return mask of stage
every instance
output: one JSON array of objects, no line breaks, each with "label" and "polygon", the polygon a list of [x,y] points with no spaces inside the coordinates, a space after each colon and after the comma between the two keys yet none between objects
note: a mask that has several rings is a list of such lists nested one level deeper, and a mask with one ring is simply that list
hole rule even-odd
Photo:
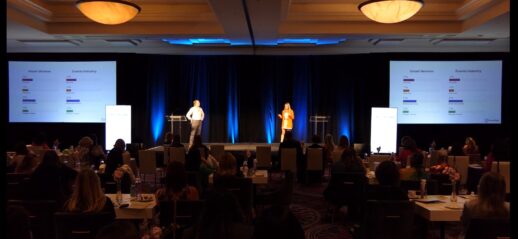
[{"label": "stage", "polygon": [[[256,151],[256,147],[259,146],[271,146],[271,151],[274,152],[278,152],[279,147],[280,143],[274,143],[270,144],[266,143],[234,143],[236,144],[228,143],[207,143],[206,146],[210,148],[213,145],[223,145],[225,151],[234,152],[238,152],[248,150],[252,151]],[[163,146],[155,146],[157,147],[150,148],[147,150],[162,151],[163,151]],[[188,149],[188,144],[184,144],[184,145],[187,151]]]}]

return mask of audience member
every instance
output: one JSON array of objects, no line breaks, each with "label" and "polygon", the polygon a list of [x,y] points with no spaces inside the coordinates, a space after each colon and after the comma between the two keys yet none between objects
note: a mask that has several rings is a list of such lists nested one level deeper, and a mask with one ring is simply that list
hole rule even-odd
[{"label": "audience member", "polygon": [[36,156],[32,153],[27,153],[23,158],[21,162],[18,164],[17,165],[14,172],[16,173],[23,174],[29,174],[33,173],[33,172],[37,166]]},{"label": "audience member", "polygon": [[335,147],[333,152],[336,152],[340,154],[340,155],[342,154],[344,150],[349,149],[349,140],[347,136],[346,135],[342,135],[339,140],[339,144]]},{"label": "audience member", "polygon": [[171,200],[199,200],[199,194],[198,190],[194,187],[187,184],[187,176],[184,164],[177,161],[173,161],[167,166],[165,187],[161,188],[156,191],[156,195],[157,205],[160,201]]},{"label": "audience member", "polygon": [[506,186],[504,177],[496,172],[488,172],[483,175],[479,183],[478,197],[466,202],[462,213],[461,220],[464,229],[461,238],[462,238],[466,231],[472,218],[505,218],[509,219],[510,215],[510,204],[505,201]]},{"label": "audience member", "polygon": [[44,154],[42,161],[32,174],[30,183],[31,187],[30,193],[32,194],[32,198],[38,200],[55,200],[58,206],[64,205],[65,201],[68,200],[72,192],[72,186],[77,174],[75,170],[67,166],[60,162],[56,152],[51,149]]},{"label": "audience member", "polygon": [[476,143],[474,139],[471,137],[467,137],[465,141],[465,144],[462,149],[463,149],[463,151],[464,155],[468,156],[472,154],[479,154],[479,148]]},{"label": "audience member", "polygon": [[402,149],[399,153],[397,160],[401,163],[401,167],[406,167],[408,161],[413,154],[418,153],[422,153],[422,151],[418,148],[417,147],[416,142],[409,136],[403,136],[401,140],[401,145]]},{"label": "audience member", "polygon": [[42,132],[40,132],[33,138],[31,146],[34,148],[49,149],[47,142],[47,140],[46,135]]},{"label": "audience member", "polygon": [[65,210],[70,212],[85,213],[93,214],[103,212],[109,212],[115,220],[115,215],[114,206],[110,199],[105,195],[101,187],[100,180],[96,173],[92,170],[88,168],[83,168],[79,173],[76,178],[72,195],[65,205]]},{"label": "audience member", "polygon": [[423,178],[424,174],[423,163],[424,157],[422,153],[414,153],[410,158],[410,165],[406,165],[408,166],[399,170],[400,174],[400,179],[403,180],[419,180]]},{"label": "audience member", "polygon": [[349,148],[344,150],[341,156],[341,160],[333,164],[331,170],[331,174],[339,173],[358,172],[366,173],[366,170],[361,160],[354,151],[355,150]]},{"label": "audience member", "polygon": [[105,175],[108,180],[112,178],[111,176],[112,176],[115,170],[123,165],[123,154],[125,151],[125,143],[123,139],[117,139],[112,150],[110,150],[110,151],[105,162],[106,164]]},{"label": "audience member", "polygon": [[494,162],[509,161],[510,157],[509,140],[499,139],[498,139],[492,144],[490,153],[487,156],[484,167],[484,172],[490,172],[492,168],[492,163]]},{"label": "audience member", "polygon": [[325,161],[328,162],[332,162],[331,154],[334,150],[336,147],[335,143],[334,142],[333,137],[331,134],[327,134],[325,137],[325,143],[324,147],[326,150],[327,154],[325,158]]},{"label": "audience member", "polygon": [[209,163],[207,160],[208,156],[210,152],[207,146],[203,144],[202,143],[202,139],[200,135],[196,135],[193,140],[193,144],[189,149],[188,153],[187,154],[186,167],[187,171],[200,171],[200,166],[201,168],[203,164],[203,170],[207,171],[206,170]]},{"label": "audience member", "polygon": [[408,196],[406,191],[399,186],[400,178],[398,167],[393,161],[387,160],[380,163],[377,167],[375,172],[376,178],[379,184],[378,186],[368,192],[367,199],[370,200],[408,200]]},{"label": "audience member", "polygon": [[15,145],[15,155],[14,155],[11,160],[8,156],[8,160],[10,160],[7,164],[8,172],[14,172],[14,171],[18,165],[22,162],[26,155],[29,153],[25,144],[26,143],[20,142]]}]

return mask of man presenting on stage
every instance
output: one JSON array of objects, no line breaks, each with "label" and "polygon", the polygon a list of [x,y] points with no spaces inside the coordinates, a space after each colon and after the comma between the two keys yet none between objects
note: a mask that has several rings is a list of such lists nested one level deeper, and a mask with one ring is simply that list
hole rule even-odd
[{"label": "man presenting on stage", "polygon": [[191,130],[189,142],[189,148],[192,146],[194,137],[196,135],[200,135],[201,133],[202,122],[204,118],[204,114],[203,110],[200,106],[200,101],[198,100],[194,100],[193,103],[193,108],[192,106],[186,115],[186,116],[191,122]]}]

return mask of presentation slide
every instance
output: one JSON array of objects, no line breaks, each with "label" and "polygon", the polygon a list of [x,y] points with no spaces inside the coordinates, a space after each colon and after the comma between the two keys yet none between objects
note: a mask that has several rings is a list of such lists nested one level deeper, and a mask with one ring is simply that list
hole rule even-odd
[{"label": "presentation slide", "polygon": [[501,124],[502,61],[390,61],[390,107],[398,107],[398,123],[403,124]]},{"label": "presentation slide", "polygon": [[63,62],[43,62],[9,61],[9,122],[40,122],[105,123],[105,105],[116,105],[116,61]]},{"label": "presentation slide", "polygon": [[371,152],[378,153],[378,148],[380,153],[396,153],[397,143],[397,122],[398,108],[384,108],[372,107],[371,112],[371,139],[370,144]]}]

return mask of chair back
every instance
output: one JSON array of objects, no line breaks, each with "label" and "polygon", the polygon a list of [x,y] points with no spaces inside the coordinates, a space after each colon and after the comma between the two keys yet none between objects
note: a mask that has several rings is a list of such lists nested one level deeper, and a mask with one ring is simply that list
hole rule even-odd
[{"label": "chair back", "polygon": [[336,205],[352,205],[358,206],[362,204],[365,198],[366,189],[367,185],[367,178],[363,172],[348,172],[344,173],[333,173],[328,187],[324,193],[326,200]]},{"label": "chair back", "polygon": [[465,185],[467,183],[468,173],[469,160],[469,156],[449,156],[448,159],[448,165],[452,166],[458,171],[461,176],[460,183],[461,185]]},{"label": "chair back", "polygon": [[469,159],[469,164],[479,164],[481,163],[481,159],[482,159],[480,154],[470,154],[468,155]]},{"label": "chair back", "polygon": [[411,190],[420,190],[420,181],[418,180],[400,180],[400,187],[406,191]]},{"label": "chair back", "polygon": [[353,148],[357,155],[360,155],[360,152],[361,154],[364,147],[364,144],[362,143],[354,143],[353,146]]},{"label": "chair back", "polygon": [[498,172],[504,177],[506,185],[506,193],[510,193],[510,162],[497,162],[493,161],[492,164],[491,171],[494,172]]},{"label": "chair back", "polygon": [[306,151],[307,159],[307,170],[319,171],[323,170],[323,157],[322,148],[310,148],[308,147]]},{"label": "chair back", "polygon": [[103,212],[95,214],[78,213],[60,212],[56,212],[54,215],[55,233],[57,239],[94,239],[99,229],[108,224],[112,223],[114,220],[113,214],[109,212]]},{"label": "chair back", "polygon": [[210,153],[218,162],[220,161],[222,156],[223,156],[225,152],[224,147],[224,145],[210,145]]},{"label": "chair back", "polygon": [[34,239],[47,238],[55,238],[54,229],[53,231],[54,225],[51,219],[53,214],[57,211],[58,207],[56,202],[52,200],[9,200],[7,203],[8,206],[20,206],[26,209],[29,214],[30,226]]},{"label": "chair back", "polygon": [[188,227],[194,225],[198,220],[202,210],[204,204],[204,200],[169,200],[165,201],[160,201],[159,205],[160,211],[159,217],[161,226],[165,227],[169,226],[173,224],[182,228]]},{"label": "chair back", "polygon": [[271,166],[271,146],[257,146],[256,148],[257,168],[270,168]]},{"label": "chair back", "polygon": [[146,150],[139,150],[140,170],[139,172],[142,174],[155,174],[156,172],[156,151]]},{"label": "chair back", "polygon": [[184,165],[185,163],[186,157],[186,153],[185,148],[181,147],[171,147],[170,150],[170,157],[168,163],[172,161],[178,161],[183,163]]},{"label": "chair back", "polygon": [[297,171],[296,162],[297,153],[296,148],[282,148],[281,151],[281,160],[280,158],[281,164],[281,169],[282,171],[286,171],[288,170],[293,172]]},{"label": "chair back", "polygon": [[166,165],[167,165],[170,160],[170,149],[171,147],[167,145],[163,145],[163,164]]},{"label": "chair back", "polygon": [[229,179],[221,177],[214,177],[214,187],[220,189],[224,189],[230,191],[237,198],[244,213],[248,215],[250,214],[252,210],[253,189],[252,178],[235,178]]},{"label": "chair back", "polygon": [[363,222],[361,226],[362,238],[372,239],[371,238],[408,239],[413,238],[414,211],[415,203],[407,200],[397,201],[388,201],[368,200],[365,204]]},{"label": "chair back", "polygon": [[509,237],[510,239],[510,220],[507,218],[472,218],[469,223],[466,231],[465,238],[468,239],[489,238],[493,239]]}]

